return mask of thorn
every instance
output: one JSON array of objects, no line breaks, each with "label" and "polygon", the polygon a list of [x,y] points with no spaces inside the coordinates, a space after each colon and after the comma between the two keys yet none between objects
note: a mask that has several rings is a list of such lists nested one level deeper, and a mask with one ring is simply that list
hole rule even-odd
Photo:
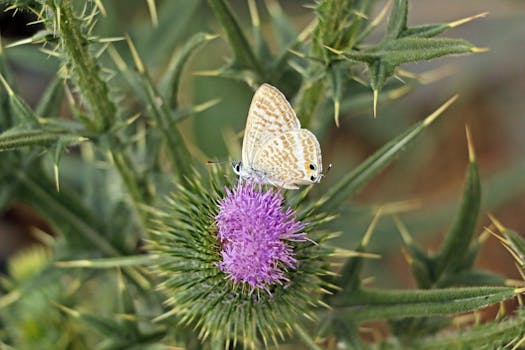
[{"label": "thorn", "polygon": [[448,24],[450,28],[453,28],[461,25],[476,19],[485,17],[490,13],[488,12],[485,12],[472,16],[457,20]]},{"label": "thorn", "polygon": [[482,53],[490,51],[490,48],[484,48],[474,47],[469,50],[473,53]]},{"label": "thorn", "polygon": [[513,291],[517,294],[520,294],[525,293],[525,287],[520,287],[522,288],[517,288]]},{"label": "thorn", "polygon": [[401,251],[403,256],[405,260],[409,266],[412,266],[414,261],[412,257],[405,247],[403,247]]},{"label": "thorn", "polygon": [[484,229],[501,242],[501,243],[506,244],[507,244],[507,240],[503,237],[494,232],[490,227],[485,227]]},{"label": "thorn", "polygon": [[94,0],[95,5],[96,5],[103,17],[107,17],[107,13],[106,10],[103,5],[101,0]]},{"label": "thorn", "polygon": [[431,124],[438,117],[453,103],[456,101],[459,96],[457,93],[456,95],[455,95],[449,99],[430,115],[424,119],[423,123],[426,127],[427,126]]},{"label": "thorn", "polygon": [[488,214],[487,214],[489,218],[493,224],[499,231],[503,233],[508,230],[507,229],[507,228],[503,226],[503,224],[498,220],[497,220],[493,214],[489,212]]},{"label": "thorn", "polygon": [[128,125],[128,126],[132,124],[137,120],[138,120],[141,115],[141,113],[139,112],[137,113],[126,120],[126,125]]},{"label": "thorn", "polygon": [[325,48],[334,53],[338,55],[342,55],[344,52],[345,51],[338,50],[334,48],[330,47],[326,45],[323,45]]},{"label": "thorn", "polygon": [[54,163],[53,170],[54,170],[54,174],[55,184],[57,192],[60,192],[59,177],[59,171],[58,164],[56,163]]},{"label": "thorn", "polygon": [[520,348],[524,343],[525,345],[525,334],[514,346],[511,350],[516,350]]},{"label": "thorn", "polygon": [[289,52],[294,55],[298,57],[303,58],[303,59],[306,58],[306,55],[303,53],[299,51],[291,49],[288,49],[288,53]]},{"label": "thorn", "polygon": [[468,149],[469,161],[470,163],[474,163],[476,160],[475,152],[472,139],[471,133],[469,128],[467,124],[465,126],[467,142]]},{"label": "thorn", "polygon": [[340,104],[338,100],[335,100],[334,103],[334,115],[336,127],[339,128],[340,124],[339,122],[340,110]]},{"label": "thorn", "polygon": [[144,66],[132,41],[129,35],[126,34],[126,38],[129,47],[138,72],[142,74],[143,72],[144,74],[145,70]]},{"label": "thorn", "polygon": [[14,93],[13,91],[6,80],[5,80],[4,76],[0,73],[0,81],[9,95],[12,96],[14,95]]},{"label": "thorn", "polygon": [[216,98],[195,106],[194,107],[194,111],[197,113],[204,111],[220,103],[221,101],[221,99],[220,98]]},{"label": "thorn", "polygon": [[260,19],[256,4],[254,0],[248,0],[248,4],[250,16],[251,17],[252,25],[255,28],[260,28]]},{"label": "thorn", "polygon": [[121,56],[118,52],[113,46],[114,45],[110,45],[107,49],[110,56],[117,67],[121,72],[125,71],[127,68],[127,66],[125,62]]},{"label": "thorn", "polygon": [[477,240],[478,240],[478,244],[484,244],[488,238],[492,235],[491,230],[492,232],[493,225],[491,224],[488,228],[486,227],[479,236]]},{"label": "thorn", "polygon": [[371,26],[375,27],[381,23],[392,3],[392,0],[389,0],[381,10],[377,17],[372,21]]},{"label": "thorn", "polygon": [[372,234],[375,229],[380,218],[382,213],[382,208],[380,207],[377,211],[364,236],[361,242],[362,246],[366,247],[368,244]]},{"label": "thorn", "polygon": [[147,0],[147,4],[150,15],[152,22],[153,27],[158,27],[158,15],[155,3],[155,0]]},{"label": "thorn", "polygon": [[210,41],[215,39],[221,36],[218,34],[205,34],[204,36],[205,40]]},{"label": "thorn", "polygon": [[413,239],[405,225],[403,224],[397,215],[395,215],[392,217],[397,228],[404,242],[407,246],[413,244]]},{"label": "thorn", "polygon": [[373,91],[373,115],[375,119],[377,115],[377,105],[378,95],[378,91],[379,90],[375,89]]}]

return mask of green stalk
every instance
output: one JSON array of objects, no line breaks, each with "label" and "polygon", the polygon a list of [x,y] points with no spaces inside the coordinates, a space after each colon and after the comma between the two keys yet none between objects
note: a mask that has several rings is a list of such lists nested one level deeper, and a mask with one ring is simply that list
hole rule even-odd
[{"label": "green stalk", "polygon": [[94,124],[99,132],[104,132],[109,130],[114,123],[116,118],[116,107],[109,97],[109,90],[107,85],[100,77],[101,69],[94,57],[89,51],[89,46],[86,38],[81,31],[81,20],[74,16],[71,0],[63,0],[59,6],[56,6],[54,1],[48,1],[49,6],[55,13],[60,31],[62,45],[71,65],[72,71],[80,90],[92,114]]},{"label": "green stalk", "polygon": [[[92,120],[97,132],[101,133],[108,132],[114,126],[117,116],[117,108],[109,96],[109,88],[107,84],[100,76],[101,70],[96,59],[89,51],[88,39],[81,31],[81,21],[74,15],[71,0],[63,0],[58,7],[52,1],[48,1],[48,5],[55,13],[60,31],[62,45],[71,65],[74,78],[79,90],[83,96],[92,115]],[[116,167],[131,197],[135,210],[141,214],[140,203],[148,203],[147,191],[142,189],[139,175],[134,165],[123,150],[124,146],[121,140],[112,133],[108,144],[109,152],[115,162]],[[86,127],[91,127],[87,121],[83,121]],[[144,215],[140,214],[141,220],[145,220]]]}]

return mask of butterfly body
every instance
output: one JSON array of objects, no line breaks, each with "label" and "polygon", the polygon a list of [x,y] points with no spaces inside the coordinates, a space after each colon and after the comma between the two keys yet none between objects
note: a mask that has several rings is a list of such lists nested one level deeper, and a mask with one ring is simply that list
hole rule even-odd
[{"label": "butterfly body", "polygon": [[268,84],[263,84],[257,89],[251,103],[246,125],[242,151],[242,161],[233,163],[233,170],[242,178],[249,179],[262,184],[270,184],[289,189],[297,189],[299,185],[318,183],[322,177],[322,163],[320,146],[314,134],[306,129],[302,129],[295,113],[283,94],[276,88]]}]

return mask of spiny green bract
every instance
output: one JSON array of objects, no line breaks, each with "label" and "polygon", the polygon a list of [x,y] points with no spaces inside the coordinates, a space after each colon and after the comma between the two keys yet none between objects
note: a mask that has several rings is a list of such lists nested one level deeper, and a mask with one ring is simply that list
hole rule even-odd
[{"label": "spiny green bract", "polygon": [[321,277],[327,273],[326,258],[329,250],[322,245],[325,235],[310,230],[307,224],[304,230],[312,241],[290,242],[294,249],[297,268],[287,270],[288,283],[269,286],[269,293],[263,289],[253,289],[247,284],[233,282],[217,265],[221,261],[220,246],[217,237],[216,217],[218,213],[218,202],[225,194],[224,186],[232,187],[235,181],[230,173],[226,176],[221,170],[213,170],[208,177],[196,174],[185,186],[178,186],[177,191],[169,196],[167,206],[162,213],[157,215],[149,244],[152,252],[159,255],[162,262],[153,268],[163,281],[158,286],[165,293],[168,310],[160,319],[172,316],[176,317],[178,322],[199,329],[199,337],[227,343],[241,343],[252,348],[259,347],[261,342],[265,345],[275,343],[293,333],[298,321],[315,318],[314,309],[322,306],[323,282]]}]

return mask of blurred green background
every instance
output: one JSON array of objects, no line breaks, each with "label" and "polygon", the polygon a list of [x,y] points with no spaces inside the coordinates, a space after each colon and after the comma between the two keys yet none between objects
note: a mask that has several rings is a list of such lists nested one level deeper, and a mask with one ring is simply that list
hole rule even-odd
[{"label": "blurred green background", "polygon": [[[314,191],[320,193],[382,145],[431,112],[446,99],[456,93],[460,93],[460,100],[388,169],[362,191],[358,197],[340,207],[339,218],[331,225],[342,234],[336,243],[345,248],[354,248],[379,205],[409,200],[418,205],[399,215],[414,237],[429,249],[435,247],[448,227],[459,204],[467,161],[465,123],[471,128],[481,170],[483,189],[482,213],[493,212],[505,225],[525,233],[525,62],[525,6],[520,0],[442,1],[419,0],[410,2],[409,24],[448,22],[488,11],[489,15],[448,32],[447,36],[466,39],[478,46],[491,49],[485,53],[440,59],[422,64],[405,65],[404,69],[417,73],[432,72],[430,81],[396,100],[379,104],[378,117],[374,120],[370,101],[352,102],[341,117],[341,125],[337,129],[332,119],[323,127],[315,131],[321,142],[325,166],[332,162],[332,169]],[[207,160],[239,159],[242,132],[253,90],[243,83],[209,75],[209,71],[222,67],[230,55],[222,33],[205,1],[171,0],[157,1],[159,25],[154,28],[146,1],[104,1],[108,16],[99,20],[96,33],[101,36],[118,36],[129,33],[152,76],[157,80],[176,49],[197,31],[222,34],[194,55],[183,77],[182,102],[188,105],[219,98],[221,103],[184,122],[181,128],[185,138],[192,144],[191,154],[203,163]],[[371,249],[382,254],[382,259],[369,262],[367,274],[375,277],[374,285],[397,287],[414,285],[401,252],[402,242],[393,221],[385,214],[372,238]],[[38,99],[57,67],[54,59],[38,50],[38,44],[5,49],[19,89],[30,104]],[[31,242],[31,227],[35,226],[48,231],[52,229],[32,210],[21,202],[4,209],[0,222],[0,257],[3,258]],[[495,239],[488,239],[477,265],[517,278],[512,258]],[[29,19],[22,14],[3,13],[1,17],[0,27],[3,46],[31,34],[24,25]],[[284,11],[292,20],[298,33],[313,19],[308,1],[280,1]],[[74,161],[76,152],[69,152],[61,164],[62,177],[81,179]],[[249,35],[250,15],[245,1],[229,1]],[[268,24],[264,1],[257,1],[263,29],[271,43],[272,34]],[[488,223],[487,216],[483,214],[479,224],[479,233]],[[107,56],[101,58],[105,66],[115,68]],[[376,13],[384,6],[384,1],[377,1]],[[125,102],[132,112],[135,101]],[[375,38],[379,38],[383,28],[378,28]],[[119,88],[118,80],[111,83]]]}]

